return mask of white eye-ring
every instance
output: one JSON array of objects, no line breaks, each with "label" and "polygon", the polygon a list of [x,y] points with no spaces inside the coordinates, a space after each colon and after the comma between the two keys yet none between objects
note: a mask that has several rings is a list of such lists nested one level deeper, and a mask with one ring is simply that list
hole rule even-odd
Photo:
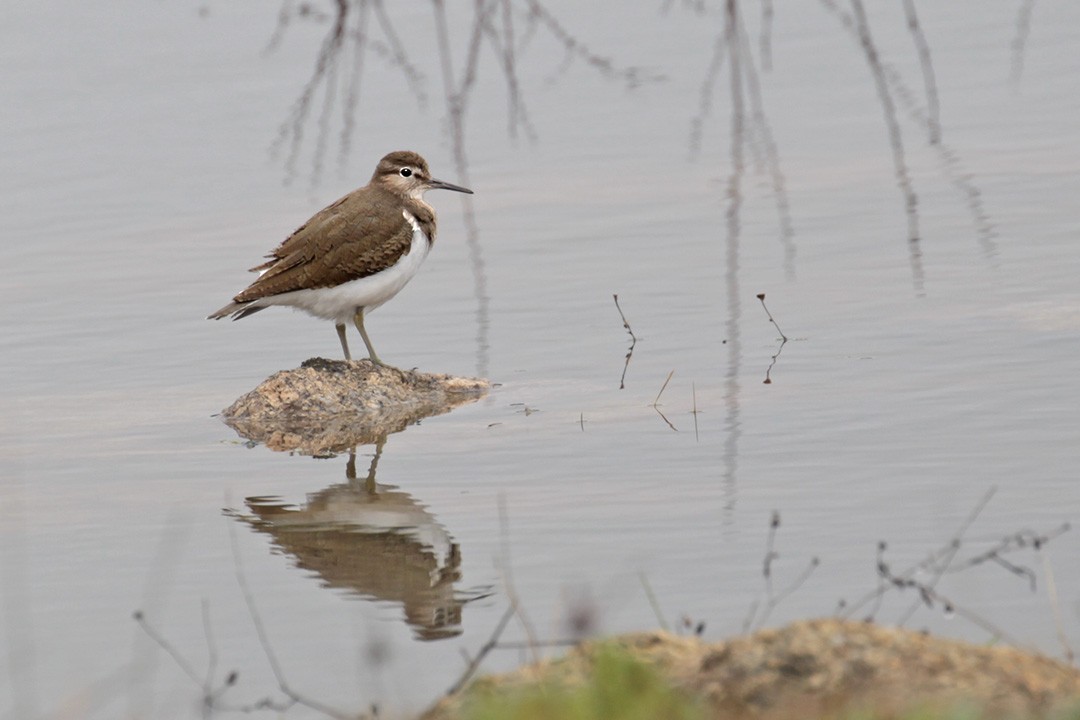
[{"label": "white eye-ring", "polygon": [[402,167],[399,172],[402,177],[408,178],[413,174],[411,168],[407,167]]}]

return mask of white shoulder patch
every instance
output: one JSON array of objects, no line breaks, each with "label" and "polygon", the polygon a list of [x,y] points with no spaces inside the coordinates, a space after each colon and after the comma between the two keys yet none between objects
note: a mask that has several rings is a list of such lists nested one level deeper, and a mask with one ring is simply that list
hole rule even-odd
[{"label": "white shoulder patch", "polygon": [[416,217],[406,209],[402,209],[402,214],[403,216],[412,228],[414,233],[422,232],[422,229]]}]

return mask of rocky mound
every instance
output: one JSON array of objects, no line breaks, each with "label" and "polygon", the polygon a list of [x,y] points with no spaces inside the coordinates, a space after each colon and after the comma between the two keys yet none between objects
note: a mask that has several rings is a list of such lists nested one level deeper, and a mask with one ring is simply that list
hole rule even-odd
[{"label": "rocky mound", "polygon": [[1080,698],[1080,670],[1060,662],[1011,647],[980,646],[905,630],[855,622],[826,619],[799,622],[714,644],[657,631],[583,643],[562,659],[529,666],[510,674],[479,679],[463,696],[444,700],[426,716],[430,720],[455,718],[471,692],[500,692],[542,682],[578,684],[588,676],[598,649],[612,643],[658,670],[673,686],[703,700],[708,710],[707,717],[777,719],[834,717],[865,709],[885,718],[915,708],[964,706],[984,717],[1045,717],[1062,708],[1076,708]]},{"label": "rocky mound", "polygon": [[244,438],[265,444],[273,450],[295,450],[309,455],[341,452],[360,444],[373,443],[423,418],[448,412],[455,406],[474,401],[486,394],[491,385],[486,380],[420,372],[375,365],[368,360],[339,361],[315,358],[305,361],[300,367],[276,373],[222,411],[223,420]]}]

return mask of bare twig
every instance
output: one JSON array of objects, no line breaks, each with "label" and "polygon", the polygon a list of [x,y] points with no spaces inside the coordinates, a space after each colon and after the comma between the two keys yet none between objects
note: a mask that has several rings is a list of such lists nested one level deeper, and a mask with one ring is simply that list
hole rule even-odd
[{"label": "bare twig", "polygon": [[205,697],[211,697],[213,693],[212,686],[217,667],[218,655],[211,625],[208,601],[204,598],[201,604],[204,635],[207,647],[208,658],[207,659],[207,668],[203,683],[203,691]]},{"label": "bare twig", "polygon": [[762,565],[762,573],[764,580],[764,598],[759,597],[752,602],[747,616],[744,621],[743,628],[744,633],[763,626],[775,608],[804,584],[820,564],[818,557],[812,557],[807,566],[790,584],[778,593],[774,590],[773,573],[773,564],[780,556],[775,550],[775,540],[781,521],[779,512],[775,511],[771,514],[769,530],[766,543],[766,551]]},{"label": "bare twig", "polygon": [[[962,549],[965,534],[989,501],[995,490],[991,488],[964,520],[956,533],[947,543],[923,560],[898,573],[894,572],[885,558],[886,542],[880,542],[877,549],[876,568],[878,587],[852,604],[842,603],[837,610],[839,617],[850,617],[869,603],[874,603],[866,619],[873,620],[882,606],[884,595],[891,590],[903,591],[911,589],[917,596],[912,605],[900,618],[900,624],[906,622],[918,607],[939,608],[949,615],[956,615],[964,618],[995,636],[1016,644],[1002,629],[972,610],[960,607],[935,588],[944,574],[954,574],[982,564],[992,563],[1028,581],[1034,591],[1035,575],[1031,569],[1007,560],[1004,555],[1018,551],[1032,549],[1039,553],[1047,543],[1070,529],[1067,522],[1042,535],[1029,530],[1023,530],[1001,538],[990,548],[960,561],[956,559]],[[919,572],[930,572],[930,581],[922,582],[916,578]]]},{"label": "bare twig", "polygon": [[669,374],[666,379],[651,406],[655,408],[658,404],[661,396],[668,385],[674,373],[674,368]]},{"label": "bare twig", "polygon": [[537,638],[533,627],[522,606],[514,584],[510,554],[508,512],[504,495],[500,494],[498,498],[498,505],[500,526],[501,554],[498,565],[507,597],[520,622],[532,649],[533,662],[539,662]]},{"label": "bare twig", "polygon": [[620,389],[625,389],[625,379],[628,368],[637,340],[619,304],[618,298],[618,294],[613,294],[614,301],[623,323],[623,325],[631,338],[631,343],[628,349],[625,357],[624,366],[620,380]]},{"label": "bare twig", "polygon": [[479,667],[484,658],[499,645],[499,640],[507,625],[517,612],[517,609],[512,603],[506,610],[495,627],[487,642],[483,645],[475,656],[470,659],[464,672],[452,686],[446,692],[447,697],[455,695],[465,688]]},{"label": "bare twig", "polygon": [[652,407],[655,411],[667,425],[671,430],[675,432],[679,432],[678,428],[674,425],[666,415],[661,411],[657,405],[653,405]]},{"label": "bare twig", "polygon": [[271,644],[264,624],[256,606],[254,598],[244,573],[235,526],[230,522],[229,531],[234,563],[235,576],[265,656],[277,681],[280,691],[289,698],[289,702],[285,704],[286,708],[295,704],[302,705],[330,717],[342,720],[355,720],[356,715],[343,712],[304,696],[292,689],[289,685]]},{"label": "bare twig", "polygon": [[618,295],[613,293],[614,302],[619,313],[624,327],[635,343],[637,339],[630,326],[619,304]]},{"label": "bare twig", "polygon": [[664,617],[657,598],[644,572],[638,572],[639,578],[647,598],[659,625],[665,631],[669,631],[669,626]]},{"label": "bare twig", "polygon": [[698,415],[700,411],[698,409],[696,395],[696,384],[692,382],[692,410],[691,412],[694,418],[695,441],[699,441]]},{"label": "bare twig", "polygon": [[1066,658],[1069,663],[1075,663],[1076,656],[1066,634],[1059,599],[1053,568],[1047,553],[1040,547],[1037,551],[1042,560],[1043,572],[1046,579],[1047,595],[1053,614],[1057,637],[1062,646]]},{"label": "bare twig", "polygon": [[[943,563],[935,563],[936,567],[934,574],[928,584],[931,589],[935,587],[948,568],[960,548],[962,540],[967,531],[982,512],[997,491],[997,486],[992,486],[984,495],[961,524],[951,539],[946,549],[947,554]],[[904,625],[919,606],[919,601],[915,601],[908,610],[899,620],[898,625]]]},{"label": "bare twig", "polygon": [[894,588],[902,591],[911,587],[916,591],[922,603],[931,608],[938,604],[946,616],[956,615],[962,617],[990,633],[993,637],[1002,639],[1012,645],[1022,647],[1021,643],[995,624],[972,610],[959,606],[947,597],[928,585],[910,578],[893,575],[887,563],[885,563],[879,553],[878,571],[886,586]]},{"label": "bare twig", "polygon": [[767,314],[769,321],[775,326],[781,337],[786,342],[788,338],[779,326],[765,304],[765,293],[760,293],[756,296],[761,303],[763,308]]},{"label": "bare twig", "polygon": [[202,686],[204,681],[187,660],[172,644],[147,621],[144,614],[140,609],[133,613],[132,617],[147,636],[171,657],[177,666],[197,685]]},{"label": "bare twig", "polygon": [[766,374],[763,384],[772,384],[771,371],[776,364],[783,349],[789,339],[783,332],[778,325],[765,304],[765,293],[758,293],[757,297],[761,303],[763,308],[767,314],[769,321],[775,326],[781,337],[781,342],[771,359],[769,366],[767,367]]},{"label": "bare twig", "polygon": [[665,380],[653,403],[649,406],[659,415],[672,431],[678,432],[678,429],[674,425],[660,409],[659,406],[659,400],[669,383],[674,373],[674,368],[669,374]]}]

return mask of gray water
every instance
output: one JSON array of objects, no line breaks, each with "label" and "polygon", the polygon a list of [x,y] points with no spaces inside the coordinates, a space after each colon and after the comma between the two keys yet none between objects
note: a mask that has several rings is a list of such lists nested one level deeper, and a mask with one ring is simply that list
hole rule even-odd
[{"label": "gray water", "polygon": [[[0,12],[0,190],[5,236],[0,248],[0,361],[5,379],[0,452],[1,707],[5,717],[185,717],[198,715],[201,689],[131,618],[137,609],[201,678],[213,656],[214,687],[238,670],[227,705],[281,697],[237,579],[243,578],[290,687],[343,710],[419,711],[455,682],[516,595],[536,640],[568,638],[581,615],[592,632],[621,632],[703,621],[710,640],[740,632],[766,599],[762,571],[772,511],[781,513],[771,572],[780,593],[818,557],[821,564],[757,625],[834,612],[877,588],[877,542],[898,573],[965,531],[955,568],[1021,530],[1045,535],[1078,518],[1080,364],[1080,212],[1080,55],[1074,51],[1080,8],[1071,3],[1037,3],[1026,31],[1020,2],[922,4],[919,9],[940,102],[941,142],[931,143],[923,73],[900,6],[868,14],[903,145],[900,174],[867,56],[838,13],[822,2],[775,8],[769,72],[762,67],[760,6],[748,4],[741,67],[755,63],[768,133],[745,82],[732,92],[730,54],[706,83],[723,15],[678,3],[514,4],[515,79],[529,125],[514,124],[502,67],[503,6],[495,5],[458,127],[445,99],[436,15],[428,5],[386,11],[409,62],[405,72],[383,25],[368,13],[362,76],[352,85],[358,45],[347,39],[328,65],[334,96],[316,79],[309,114],[290,122],[332,25],[330,4],[302,17],[297,5],[276,42],[277,8],[260,3],[109,4],[6,4]],[[367,323],[384,359],[408,368],[487,377],[499,385],[484,399],[389,436],[372,474],[373,446],[322,460],[249,446],[214,415],[273,372],[341,352],[331,324],[279,309],[233,324],[202,319],[250,281],[246,269],[320,207],[365,182],[382,154],[405,147],[424,153],[437,177],[474,188],[471,207],[449,192],[427,196],[439,212],[439,240],[417,279]],[[1068,531],[1042,545],[943,576],[936,590],[967,615],[944,612],[943,599],[905,619],[913,590],[853,612],[983,643],[1000,635],[1059,657],[1080,639],[1080,539]],[[283,520],[259,525],[259,511],[303,519],[316,544],[331,529],[323,505],[354,518],[376,496],[395,513],[333,529],[353,572],[336,575]],[[433,580],[425,600],[363,570],[376,552]],[[472,33],[472,9],[452,9],[447,35],[455,84],[462,81]],[[544,7],[592,58],[568,52],[550,23],[529,21],[526,7]],[[484,670],[511,669],[531,655],[502,648],[485,658]],[[615,293],[637,340],[620,389],[630,339],[611,296]],[[527,641],[525,626],[515,618],[502,640]]]}]

